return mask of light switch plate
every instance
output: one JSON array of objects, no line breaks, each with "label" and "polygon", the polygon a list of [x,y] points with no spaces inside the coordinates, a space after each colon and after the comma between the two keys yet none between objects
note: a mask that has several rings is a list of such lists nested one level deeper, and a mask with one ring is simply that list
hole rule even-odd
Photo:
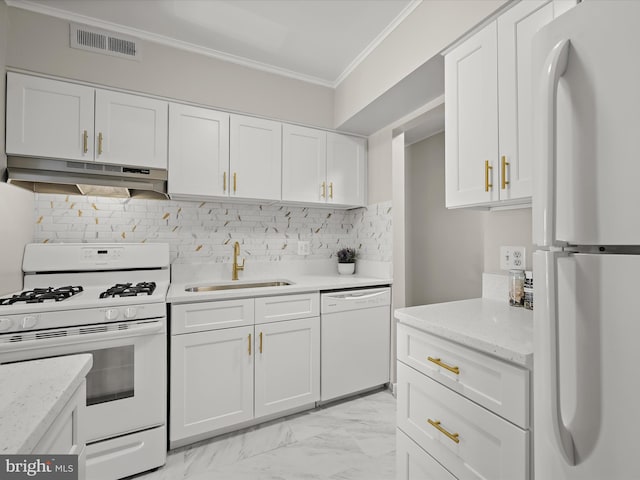
[{"label": "light switch plate", "polygon": [[310,242],[308,241],[298,241],[297,245],[298,249],[297,253],[299,254],[297,255],[309,255],[310,253]]},{"label": "light switch plate", "polygon": [[500,246],[500,270],[509,270],[514,269],[525,270],[525,247],[521,246]]}]

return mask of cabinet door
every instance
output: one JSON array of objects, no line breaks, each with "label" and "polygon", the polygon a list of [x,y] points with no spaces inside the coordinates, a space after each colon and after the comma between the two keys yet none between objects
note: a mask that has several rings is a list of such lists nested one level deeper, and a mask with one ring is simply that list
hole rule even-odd
[{"label": "cabinet door", "polygon": [[313,403],[319,399],[320,380],[319,373],[320,350],[319,317],[257,325],[255,347],[256,351],[255,366],[255,416],[260,417]]},{"label": "cabinet door", "polygon": [[163,101],[146,97],[98,89],[96,93],[95,110],[95,159],[100,162],[128,166],[167,169],[168,103]]},{"label": "cabinet door", "polygon": [[93,160],[93,135],[94,89],[89,87],[9,72],[7,76],[6,133],[6,154],[23,155],[89,161]]},{"label": "cabinet door", "polygon": [[213,197],[228,196],[229,140],[229,114],[213,110],[171,103],[169,107],[169,150],[168,173],[168,193],[176,197]]},{"label": "cabinet door", "polygon": [[398,428],[396,439],[397,453],[396,451],[397,471],[397,480],[454,480],[456,478],[426,452],[415,443]]},{"label": "cabinet door", "polygon": [[282,151],[281,124],[277,122],[251,117],[231,115],[230,134],[230,160],[231,188],[230,195],[233,197],[250,198],[266,200],[281,200],[281,157]]},{"label": "cabinet door", "polygon": [[221,428],[249,420],[253,417],[253,326],[171,336],[170,438],[171,442],[211,432]]},{"label": "cabinet door", "polygon": [[498,199],[498,177],[497,173],[498,145],[497,58],[497,34],[496,23],[492,22],[445,56],[445,119],[446,207],[455,207],[485,203]]},{"label": "cabinet door", "polygon": [[282,161],[282,201],[313,202],[326,202],[327,195],[326,174],[326,153],[327,135],[325,131],[285,124],[283,128]]},{"label": "cabinet door", "polygon": [[551,21],[554,15],[554,5],[544,0],[519,2],[498,18],[498,76],[500,84],[499,95],[499,152],[500,172],[493,178],[499,178],[500,200],[505,200],[531,197],[532,189],[533,139],[532,140],[533,126],[532,122],[533,112],[532,98],[533,94],[532,75],[532,38],[539,29]]},{"label": "cabinet door", "polygon": [[327,132],[327,202],[340,205],[359,206],[366,206],[366,139]]}]

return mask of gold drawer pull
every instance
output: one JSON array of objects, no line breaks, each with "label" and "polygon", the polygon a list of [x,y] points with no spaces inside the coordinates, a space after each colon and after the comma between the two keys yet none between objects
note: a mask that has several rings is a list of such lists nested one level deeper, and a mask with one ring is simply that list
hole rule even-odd
[{"label": "gold drawer pull", "polygon": [[233,192],[236,193],[237,189],[237,174],[235,171],[233,174]]},{"label": "gold drawer pull", "polygon": [[248,354],[251,355],[252,351],[252,335],[250,334],[248,334]]},{"label": "gold drawer pull", "polygon": [[458,376],[460,372],[459,367],[455,366],[455,367],[448,365],[442,362],[440,358],[435,358],[428,356],[430,357],[427,357],[428,361],[432,362],[445,369],[454,373]]},{"label": "gold drawer pull", "polygon": [[227,171],[223,172],[223,192],[226,192],[227,188]]},{"label": "gold drawer pull", "polygon": [[98,154],[101,155],[102,155],[103,151],[103,135],[101,131],[98,135]]},{"label": "gold drawer pull", "polygon": [[431,419],[428,419],[428,423],[434,427],[439,431],[445,435],[450,439],[456,443],[459,443],[460,441],[459,437],[459,433],[453,433],[453,434],[449,432],[441,426],[441,422],[439,421],[435,421]]},{"label": "gold drawer pull", "polygon": [[510,183],[506,178],[506,167],[510,165],[510,164],[511,163],[506,161],[506,156],[502,156],[501,161],[501,187],[503,190],[507,188],[505,187]]},{"label": "gold drawer pull", "polygon": [[331,182],[330,181],[329,189],[330,193],[329,194],[329,198],[332,199],[333,199],[334,191],[333,183]]},{"label": "gold drawer pull", "polygon": [[322,182],[321,189],[322,189],[321,198],[326,198],[326,182]]},{"label": "gold drawer pull", "polygon": [[260,332],[259,337],[259,351],[262,355],[263,351],[263,334],[264,333]]},{"label": "gold drawer pull", "polygon": [[489,161],[485,159],[485,192],[489,192],[489,189],[494,187],[493,186],[491,182],[490,184],[490,177],[489,172],[493,167],[489,165]]},{"label": "gold drawer pull", "polygon": [[83,133],[83,153],[88,153],[88,134],[87,130],[84,130]]}]

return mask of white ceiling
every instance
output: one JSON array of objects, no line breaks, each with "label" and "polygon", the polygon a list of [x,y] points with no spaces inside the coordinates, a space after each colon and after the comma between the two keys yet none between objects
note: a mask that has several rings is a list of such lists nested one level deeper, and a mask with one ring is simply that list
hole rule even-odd
[{"label": "white ceiling", "polygon": [[328,86],[334,87],[387,35],[423,0],[5,0],[8,5],[29,9],[106,29],[193,50],[230,61]]}]

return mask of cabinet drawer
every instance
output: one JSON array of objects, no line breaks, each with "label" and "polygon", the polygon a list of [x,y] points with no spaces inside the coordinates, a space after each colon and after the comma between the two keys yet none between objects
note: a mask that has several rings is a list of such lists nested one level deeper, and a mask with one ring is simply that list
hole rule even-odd
[{"label": "cabinet drawer", "polygon": [[[529,450],[529,432],[521,429],[402,363],[398,363],[398,427],[414,440],[448,470],[459,479],[481,479],[506,480],[527,479],[529,470],[528,454]],[[440,422],[439,427],[453,435],[458,434],[457,442],[450,438],[435,426],[428,421]]]},{"label": "cabinet drawer", "polygon": [[454,476],[428,454],[403,432],[397,429],[397,450],[396,454],[397,464],[397,480],[456,480]]},{"label": "cabinet drawer", "polygon": [[211,302],[205,302],[171,306],[171,316],[172,334],[188,333],[234,327],[252,325],[254,321],[254,299],[241,299],[237,300],[230,300]]},{"label": "cabinet drawer", "polygon": [[312,293],[310,294],[303,294],[287,295],[258,298],[255,299],[255,323],[258,324],[319,316],[319,293]]},{"label": "cabinet drawer", "polygon": [[[404,325],[398,324],[398,359],[403,362],[448,387],[518,425],[523,428],[528,428],[530,424],[529,408],[530,386],[529,370],[515,366],[471,349]],[[459,373],[457,374],[435,363],[438,358],[442,364],[458,368]]]}]

